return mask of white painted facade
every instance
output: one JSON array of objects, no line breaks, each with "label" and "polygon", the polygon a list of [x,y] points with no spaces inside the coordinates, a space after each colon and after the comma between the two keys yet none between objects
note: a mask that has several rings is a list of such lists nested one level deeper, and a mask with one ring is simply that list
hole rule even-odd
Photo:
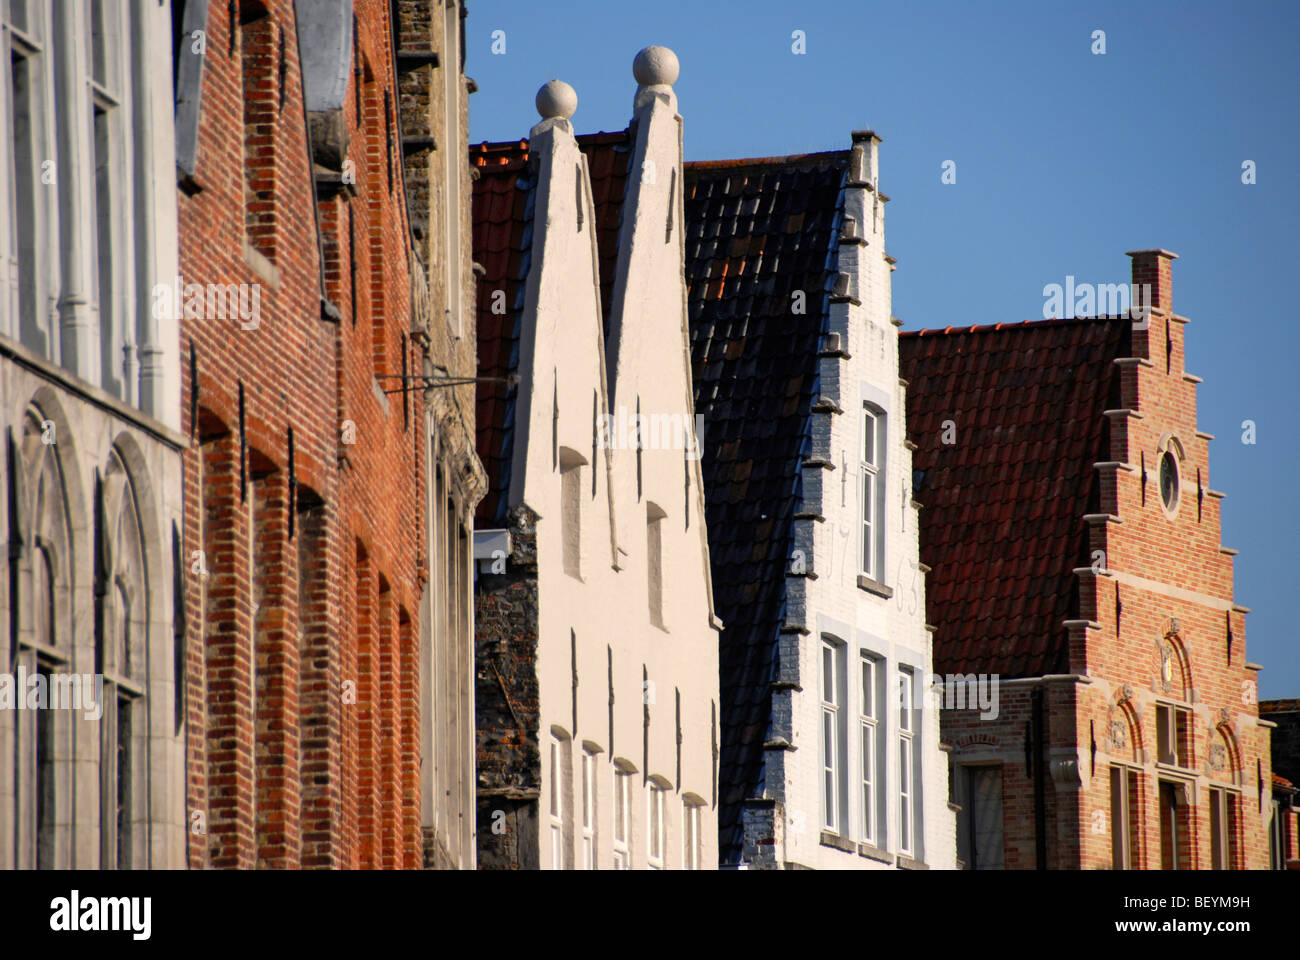
[{"label": "white painted facade", "polygon": [[[865,132],[854,136],[838,250],[839,281],[830,298],[829,336],[821,354],[821,392],[812,416],[812,448],[804,467],[804,501],[795,522],[794,574],[802,568],[816,576],[791,576],[788,622],[803,623],[806,633],[783,633],[779,683],[789,696],[774,695],[774,730],[789,729],[790,742],[767,745],[767,796],[775,807],[745,809],[746,824],[769,817],[776,849],[768,855],[750,842],[766,831],[746,829],[745,860],[773,860],[818,869],[956,868],[955,814],[949,804],[947,759],[939,744],[939,713],[927,707],[926,690],[932,671],[932,641],[925,624],[924,568],[918,558],[918,505],[912,500],[912,462],[905,430],[905,388],[898,378],[898,325],[891,318],[891,262],[884,244],[884,200],[878,191],[878,137]],[[874,488],[871,557],[864,557],[864,474]],[[898,683],[911,671],[910,732],[901,723]],[[865,453],[864,408],[870,408],[879,441],[873,456]],[[871,660],[873,697],[863,695],[864,659]],[[833,664],[832,696],[826,692],[823,651]],[[903,783],[903,752],[911,753],[911,784]],[[831,751],[823,725],[832,716]]]},{"label": "white painted facade", "polygon": [[718,622],[713,615],[699,463],[681,443],[659,449],[609,448],[597,434],[603,416],[625,407],[628,414],[675,415],[693,423],[683,264],[681,120],[670,84],[676,75],[674,56],[671,72],[660,62],[636,94],[632,168],[623,214],[608,344],[602,333],[595,214],[588,170],[568,119],[577,103],[566,88],[545,90],[538,107],[551,115],[532,129],[529,149],[538,162],[531,267],[526,289],[510,507],[523,503],[537,513],[538,653],[541,771],[538,828],[542,868],[716,868],[716,749],[718,693]]}]

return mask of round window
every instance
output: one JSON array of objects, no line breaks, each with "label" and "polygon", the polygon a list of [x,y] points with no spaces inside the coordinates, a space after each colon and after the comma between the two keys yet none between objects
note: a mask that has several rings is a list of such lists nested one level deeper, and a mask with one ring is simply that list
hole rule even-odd
[{"label": "round window", "polygon": [[1166,510],[1172,510],[1177,506],[1179,490],[1179,480],[1177,463],[1172,452],[1167,450],[1163,454],[1160,461],[1159,478],[1161,497]]}]

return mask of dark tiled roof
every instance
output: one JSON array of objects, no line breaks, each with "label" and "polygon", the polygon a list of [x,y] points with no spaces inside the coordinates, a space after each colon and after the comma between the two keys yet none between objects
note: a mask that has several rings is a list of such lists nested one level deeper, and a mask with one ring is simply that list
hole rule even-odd
[{"label": "dark tiled roof", "polygon": [[[792,517],[801,499],[801,462],[810,444],[809,409],[818,391],[818,352],[834,281],[838,228],[848,151],[793,157],[685,165],[686,263],[695,406],[704,423],[702,460],[715,608],[725,627],[720,640],[721,753],[720,758],[720,856],[723,863],[736,863],[742,848],[741,803],[763,793],[763,744],[768,734],[779,631],[786,615],[786,563],[792,549]],[[791,314],[793,290],[806,291],[806,314]]]},{"label": "dark tiled roof", "polygon": [[[480,172],[473,189],[473,258],[485,270],[476,283],[478,377],[505,377],[517,371],[521,316],[530,257],[533,192],[528,165],[527,140],[506,144],[482,144],[471,151],[471,160]],[[487,472],[488,490],[477,508],[476,523],[486,527],[505,527],[513,441],[516,387],[502,382],[478,382],[476,396],[476,424],[477,452]],[[504,291],[505,314],[493,313],[493,302],[502,303],[498,291]]]},{"label": "dark tiled roof", "polygon": [[[473,192],[473,257],[485,269],[477,283],[478,377],[504,377],[517,372],[520,330],[531,251],[534,178],[527,139],[503,143],[484,143],[471,148],[471,161],[480,171]],[[603,314],[607,321],[617,258],[618,234],[631,150],[630,131],[581,135],[577,142],[587,157],[594,200]],[[513,443],[516,388],[503,383],[479,382],[476,392],[477,451],[488,475],[488,489],[476,512],[476,521],[481,527],[505,527]],[[494,294],[504,290],[505,314],[492,313]]]},{"label": "dark tiled roof", "polygon": [[[900,340],[901,376],[907,380],[907,435],[918,446],[913,455],[915,496],[921,502],[920,557],[932,570],[927,583],[927,620],[936,626],[933,667],[936,673],[996,673],[1011,679],[1066,671],[1069,637],[1061,622],[1077,617],[1078,591],[1073,568],[1090,565],[1087,526],[1082,518],[1099,507],[1096,462],[1109,460],[1109,423],[1102,411],[1119,406],[1119,370],[1112,360],[1129,354],[1129,320],[1103,319],[1045,321],[902,333]],[[956,442],[943,444],[944,421],[952,421]]]}]

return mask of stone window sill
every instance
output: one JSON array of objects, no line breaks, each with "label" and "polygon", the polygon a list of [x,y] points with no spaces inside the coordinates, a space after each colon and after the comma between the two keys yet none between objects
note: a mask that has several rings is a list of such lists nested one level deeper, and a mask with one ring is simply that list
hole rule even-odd
[{"label": "stone window sill", "polygon": [[855,852],[855,844],[850,840],[843,838],[837,834],[823,830],[820,835],[820,841],[821,845],[833,848],[847,853],[851,853]]},{"label": "stone window sill", "polygon": [[857,578],[857,585],[860,589],[887,599],[892,598],[893,594],[893,590],[888,586],[860,573]]},{"label": "stone window sill", "polygon": [[921,861],[901,855],[897,857],[897,864],[900,869],[911,870],[928,870],[928,865]]},{"label": "stone window sill", "polygon": [[858,844],[857,851],[860,856],[891,865],[895,863],[894,855],[873,845],[864,842]]}]

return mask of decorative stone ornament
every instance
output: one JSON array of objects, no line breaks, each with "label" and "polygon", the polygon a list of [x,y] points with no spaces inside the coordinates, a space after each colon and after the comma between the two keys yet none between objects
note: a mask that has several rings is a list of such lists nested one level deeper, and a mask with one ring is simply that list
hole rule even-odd
[{"label": "decorative stone ornament", "polygon": [[554,78],[542,86],[537,93],[535,103],[539,114],[544,120],[557,118],[570,119],[576,111],[578,103],[576,91],[568,83]]},{"label": "decorative stone ornament", "polygon": [[633,67],[634,77],[641,86],[672,86],[678,77],[680,68],[678,58],[672,50],[662,46],[652,45],[644,48],[635,56]]}]

